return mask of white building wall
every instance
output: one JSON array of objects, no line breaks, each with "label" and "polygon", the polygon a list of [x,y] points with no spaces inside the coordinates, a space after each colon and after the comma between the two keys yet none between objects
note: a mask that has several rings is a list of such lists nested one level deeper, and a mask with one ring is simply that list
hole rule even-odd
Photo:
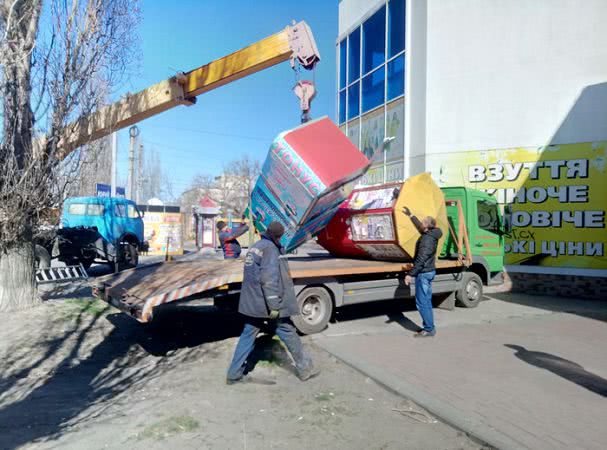
[{"label": "white building wall", "polygon": [[375,11],[380,4],[384,3],[385,0],[343,0],[339,2],[338,27],[338,40],[342,39],[343,35],[348,34],[351,30],[357,26],[368,16],[371,11]]},{"label": "white building wall", "polygon": [[606,140],[607,136],[607,83],[607,60],[607,0],[428,0],[427,41],[427,75],[426,110],[427,154],[476,150]]}]

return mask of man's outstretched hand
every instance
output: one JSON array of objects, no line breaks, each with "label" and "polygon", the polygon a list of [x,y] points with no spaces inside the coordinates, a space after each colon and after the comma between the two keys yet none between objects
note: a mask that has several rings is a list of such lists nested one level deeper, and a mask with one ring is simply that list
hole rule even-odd
[{"label": "man's outstretched hand", "polygon": [[411,216],[411,212],[409,208],[405,206],[403,206],[402,211],[405,215],[410,216]]},{"label": "man's outstretched hand", "polygon": [[406,275],[404,281],[407,286],[408,286],[412,283],[413,279],[414,278],[409,275]]}]

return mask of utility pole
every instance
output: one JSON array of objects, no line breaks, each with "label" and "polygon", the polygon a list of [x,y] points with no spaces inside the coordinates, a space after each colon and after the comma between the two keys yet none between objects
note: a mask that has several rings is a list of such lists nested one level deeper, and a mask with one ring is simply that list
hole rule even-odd
[{"label": "utility pole", "polygon": [[111,197],[116,197],[117,177],[117,152],[118,148],[117,137],[117,132],[113,132],[111,139],[111,151],[112,155],[111,164],[111,194],[110,192]]},{"label": "utility pole", "polygon": [[135,147],[136,139],[140,132],[138,126],[133,126],[129,128],[130,143],[129,156],[129,172],[128,183],[127,198],[133,199],[134,190],[135,186]]},{"label": "utility pole", "polygon": [[139,205],[142,199],[143,181],[143,164],[144,148],[143,144],[139,144],[138,162],[137,178],[136,201]]}]

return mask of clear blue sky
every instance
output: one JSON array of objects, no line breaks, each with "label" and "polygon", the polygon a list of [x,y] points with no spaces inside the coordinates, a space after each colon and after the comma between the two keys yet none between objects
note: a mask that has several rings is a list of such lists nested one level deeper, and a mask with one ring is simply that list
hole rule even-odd
[{"label": "clear blue sky", "polygon": [[[144,0],[140,29],[142,62],[137,74],[116,93],[136,92],[179,71],[187,71],[237,50],[281,30],[293,20],[306,20],[312,29],[322,58],[315,75],[318,93],[312,105],[312,117],[316,118],[325,115],[335,119],[335,42],[337,34],[338,2],[329,0],[285,1],[258,0],[212,1],[181,0],[177,3],[158,0]],[[201,173],[218,175],[224,164],[245,154],[263,161],[273,137],[280,132],[298,125],[300,121],[300,112],[297,99],[292,92],[295,76],[288,61],[200,96],[197,104],[190,107],[181,106],[139,123],[141,138],[146,149],[158,151],[165,171],[170,174],[176,196],[188,187],[194,175]],[[119,132],[119,180],[126,180],[128,160],[128,129]],[[311,78],[311,72],[303,71],[301,78]]]}]

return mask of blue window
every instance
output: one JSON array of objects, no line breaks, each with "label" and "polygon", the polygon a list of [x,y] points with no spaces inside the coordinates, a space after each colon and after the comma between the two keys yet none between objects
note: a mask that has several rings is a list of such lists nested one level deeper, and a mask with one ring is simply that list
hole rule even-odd
[{"label": "blue window", "polygon": [[405,59],[404,54],[389,62],[387,68],[387,99],[390,100],[404,93],[404,69]]},{"label": "blue window", "polygon": [[339,93],[339,122],[340,124],[345,122],[346,120],[346,91],[345,89]]},{"label": "blue window", "polygon": [[384,102],[384,94],[385,72],[384,67],[381,68],[368,75],[362,79],[362,109],[363,113],[380,105]]},{"label": "blue window", "polygon": [[363,73],[366,73],[377,67],[385,61],[385,6],[384,6],[370,17],[363,25]]},{"label": "blue window", "polygon": [[351,83],[360,77],[360,28],[358,28],[353,32],[349,35],[348,61],[348,83]]},{"label": "blue window", "polygon": [[340,90],[346,86],[346,45],[347,43],[345,39],[340,42],[339,49],[340,79],[339,86]]},{"label": "blue window", "polygon": [[360,109],[360,101],[359,86],[359,82],[352,84],[348,89],[348,120],[353,118],[359,115]]},{"label": "blue window", "polygon": [[390,0],[388,4],[388,58],[392,57],[405,49],[405,0]]}]

